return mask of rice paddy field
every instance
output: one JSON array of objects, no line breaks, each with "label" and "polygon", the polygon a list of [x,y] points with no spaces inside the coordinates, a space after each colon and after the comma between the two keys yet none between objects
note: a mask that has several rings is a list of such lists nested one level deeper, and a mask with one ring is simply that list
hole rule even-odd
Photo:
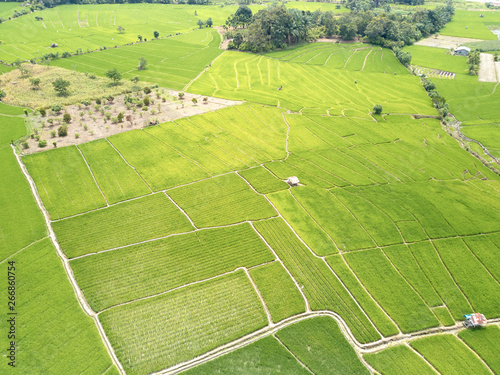
[{"label": "rice paddy field", "polygon": [[[313,43],[260,55],[219,49],[220,35],[213,29],[192,30],[196,23],[195,10],[202,19],[212,16],[216,25],[222,23],[237,7],[140,4],[62,6],[43,11],[43,25],[30,14],[4,24],[36,26],[62,35],[76,29],[74,38],[62,38],[76,48],[90,31],[103,29],[101,44],[114,37],[115,22],[122,22],[126,33],[116,35],[117,43],[130,44],[139,32],[151,39],[150,25],[138,21],[151,13],[160,34],[183,32],[176,36],[53,61],[59,68],[102,75],[110,67],[117,67],[127,78],[136,76],[162,87],[245,102],[239,105],[117,134],[95,141],[23,155],[21,149],[9,145],[26,134],[34,114],[24,115],[24,108],[0,105],[0,158],[6,178],[0,185],[0,263],[15,260],[19,267],[20,314],[23,320],[18,355],[24,373],[148,374],[160,372],[198,374],[291,374],[410,373],[477,374],[499,372],[500,264],[500,174],[466,151],[443,127],[419,79],[401,65],[390,50],[366,44]],[[409,47],[418,65],[455,72],[458,78],[436,85],[471,138],[481,127],[495,145],[495,94],[464,74],[464,60],[418,46]],[[482,312],[489,321],[485,328],[470,330],[462,326],[465,313]],[[292,2],[300,9],[336,9],[335,4]],[[43,31],[24,47],[33,56],[46,36]],[[139,56],[147,56],[149,64],[145,71],[135,71]],[[477,109],[457,104],[461,100],[477,100]],[[15,37],[0,46],[11,54]],[[296,187],[285,182],[293,175],[301,181]],[[382,115],[372,114],[374,104],[383,105]],[[456,88],[457,82],[469,82],[470,88]],[[54,319],[62,329],[48,329]],[[484,115],[477,124],[466,119]],[[94,33],[87,43],[99,44]]]}]

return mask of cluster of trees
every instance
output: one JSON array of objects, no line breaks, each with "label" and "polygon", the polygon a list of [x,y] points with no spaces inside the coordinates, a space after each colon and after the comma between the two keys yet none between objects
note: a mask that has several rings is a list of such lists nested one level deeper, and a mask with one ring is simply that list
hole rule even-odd
[{"label": "cluster of trees", "polygon": [[439,94],[434,83],[428,79],[424,78],[422,82],[424,88],[428,93],[432,100],[441,118],[445,118],[449,112],[449,106],[446,102],[446,99]]},{"label": "cluster of trees", "polygon": [[479,70],[480,58],[480,51],[476,49],[470,51],[467,58],[468,60],[468,67],[469,75],[478,75]]},{"label": "cluster of trees", "polygon": [[243,35],[236,40],[234,30],[229,36],[234,38],[229,47],[256,52],[269,51],[275,48],[281,48],[301,42],[313,40],[323,36],[339,36],[345,40],[352,40],[358,37],[364,38],[372,43],[391,48],[399,47],[412,44],[423,37],[436,33],[451,19],[454,13],[454,8],[451,0],[444,6],[439,6],[434,9],[421,9],[405,14],[395,13],[388,10],[368,10],[361,5],[368,0],[345,0],[350,1],[352,12],[343,14],[339,17],[335,17],[331,11],[324,12],[317,10],[313,12],[294,9],[287,9],[282,5],[274,5],[261,10],[254,15],[248,7],[240,6],[236,13],[226,20],[226,27],[243,28],[238,32]]}]

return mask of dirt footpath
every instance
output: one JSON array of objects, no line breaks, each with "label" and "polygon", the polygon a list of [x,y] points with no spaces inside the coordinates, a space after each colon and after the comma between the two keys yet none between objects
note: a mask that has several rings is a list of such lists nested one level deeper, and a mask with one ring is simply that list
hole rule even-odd
[{"label": "dirt footpath", "polygon": [[480,67],[478,77],[478,82],[498,82],[498,76],[500,72],[497,72],[496,66],[499,67],[494,61],[494,57],[492,54],[482,53],[480,55]]},{"label": "dirt footpath", "polygon": [[474,39],[457,37],[447,36],[438,35],[437,37],[433,36],[429,37],[430,38],[423,39],[415,43],[415,45],[419,45],[433,47],[448,49],[453,48],[453,49],[464,43],[482,41],[479,39]]}]

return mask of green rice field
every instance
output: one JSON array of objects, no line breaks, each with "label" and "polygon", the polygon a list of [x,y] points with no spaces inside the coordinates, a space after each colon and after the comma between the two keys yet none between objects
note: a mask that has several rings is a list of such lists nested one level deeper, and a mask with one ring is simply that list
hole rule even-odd
[{"label": "green rice field", "polygon": [[[183,90],[190,94],[241,101],[191,117],[180,99],[176,104],[185,117],[85,142],[86,137],[69,146],[23,151],[22,137],[37,137],[32,126],[40,120],[37,107],[28,109],[0,104],[0,207],[0,263],[16,262],[18,328],[17,347],[19,371],[28,374],[74,373],[143,375],[152,373],[223,374],[431,374],[476,374],[500,372],[500,336],[497,321],[500,316],[500,175],[494,163],[479,161],[442,122],[420,80],[404,67],[390,49],[356,41],[351,43],[313,42],[260,54],[221,50],[222,38],[215,28],[197,29],[196,20],[212,17],[215,26],[222,25],[238,6],[219,3],[211,5],[161,4],[95,4],[58,6],[0,23],[0,61],[35,58],[49,52],[96,50],[50,62],[68,75],[104,76],[107,69],[116,68],[128,83],[134,76],[163,90]],[[498,96],[495,83],[481,83],[467,73],[466,58],[446,54],[444,49],[409,45],[413,65],[456,73],[455,80],[433,79],[465,136],[481,141],[493,154],[500,152]],[[488,28],[499,24],[498,11],[479,13],[459,9],[441,35],[490,39]],[[289,2],[286,7],[306,11],[321,9],[340,14],[349,10],[335,3]],[[465,314],[482,312],[489,321],[484,328],[467,329],[461,325]],[[14,11],[13,4],[1,4],[0,18]],[[140,56],[148,60],[147,70],[136,70]],[[0,329],[7,333],[7,315],[2,315]],[[293,175],[300,179],[296,187],[286,182]],[[391,12],[406,12],[410,7],[395,6]],[[253,13],[270,4],[250,5]],[[8,340],[0,339],[5,358]],[[378,116],[373,113],[376,104],[384,108]],[[36,90],[28,89],[31,96],[43,96]],[[160,32],[160,38],[153,41],[153,30]],[[138,42],[138,33],[149,41]]]}]

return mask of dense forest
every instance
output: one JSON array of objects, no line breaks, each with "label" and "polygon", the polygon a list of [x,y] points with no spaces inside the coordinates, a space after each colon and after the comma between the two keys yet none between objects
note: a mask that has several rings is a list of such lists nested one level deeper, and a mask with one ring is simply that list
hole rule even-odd
[{"label": "dense forest", "polygon": [[[241,6],[236,13],[227,20],[226,27],[231,29],[228,33],[228,38],[232,39],[230,48],[256,52],[270,51],[276,48],[283,48],[297,43],[311,41],[323,36],[338,36],[345,40],[351,40],[362,37],[371,43],[391,48],[395,48],[410,45],[422,38],[438,32],[446,23],[450,21],[454,13],[454,8],[451,0],[444,6],[439,6],[434,9],[419,9],[409,13],[392,12],[389,6],[373,9],[365,9],[357,4],[366,4],[366,0],[346,0],[346,6],[350,7],[352,11],[335,17],[332,12],[317,10],[313,12],[294,9],[288,9],[283,5],[273,5],[259,11],[254,15],[247,6]],[[372,7],[374,2],[369,2]]]}]

